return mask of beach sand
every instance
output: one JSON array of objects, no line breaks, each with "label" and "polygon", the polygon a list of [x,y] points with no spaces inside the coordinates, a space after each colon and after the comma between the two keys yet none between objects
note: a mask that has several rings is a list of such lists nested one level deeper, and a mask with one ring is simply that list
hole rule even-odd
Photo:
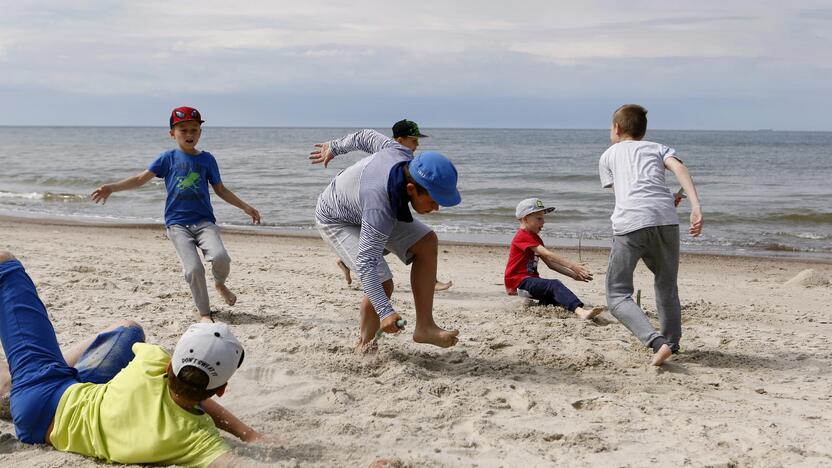
[{"label": "beach sand", "polygon": [[[278,466],[367,466],[376,459],[389,458],[404,466],[832,466],[832,286],[832,264],[798,260],[682,255],[679,284],[684,317],[682,351],[659,370],[648,365],[651,354],[606,311],[593,322],[582,321],[561,309],[527,305],[523,299],[506,296],[501,283],[508,247],[440,244],[439,278],[455,285],[436,297],[434,314],[440,326],[460,328],[460,344],[448,350],[413,343],[408,333],[381,338],[377,355],[354,356],[360,289],[346,286],[332,252],[318,239],[231,233],[222,234],[234,262],[228,285],[239,297],[236,307],[225,306],[212,289],[212,303],[247,348],[246,360],[219,401],[260,431],[284,439],[282,446],[248,446],[229,439],[236,452]],[[143,323],[150,342],[172,349],[181,333],[194,321],[195,310],[173,248],[161,228],[72,226],[0,219],[0,249],[9,249],[24,262],[46,305],[62,346],[67,346],[123,317]],[[0,466],[101,466],[94,460],[16,441],[12,424],[0,421]],[[596,279],[589,284],[562,279],[586,304],[604,304],[606,250],[582,251]],[[395,304],[412,325],[415,321],[407,268],[391,260],[396,279]],[[641,264],[635,280],[650,316],[655,320],[651,275]],[[785,285],[808,268],[815,271]],[[577,258],[576,251],[560,250],[566,257]]]}]

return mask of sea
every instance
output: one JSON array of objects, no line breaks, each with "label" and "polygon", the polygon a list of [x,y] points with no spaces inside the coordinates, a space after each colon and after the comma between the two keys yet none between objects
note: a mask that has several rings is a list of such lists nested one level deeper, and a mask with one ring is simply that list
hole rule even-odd
[{"label": "sea", "polygon": [[[684,202],[679,206],[683,252],[716,254],[791,257],[832,261],[832,132],[649,130],[645,138],[671,146],[690,170],[700,195],[705,221],[703,234],[695,239],[686,233],[690,205]],[[542,235],[547,245],[567,247],[603,247],[611,244],[612,191],[600,188],[598,158],[610,144],[608,129],[479,129],[425,128],[419,151],[439,151],[453,160],[458,169],[462,204],[420,217],[445,241],[507,245],[518,226],[513,213],[518,201],[534,196],[557,208],[548,218]],[[76,222],[162,225],[165,194],[163,179],[154,179],[140,189],[116,193],[103,205],[93,203],[88,195],[98,186],[140,173],[163,151],[174,146],[166,128],[136,127],[0,127],[0,215],[21,218],[56,219]],[[327,168],[309,163],[308,156],[314,145],[359,130],[352,128],[218,128],[205,126],[198,148],[212,152],[218,161],[224,184],[262,213],[262,225],[255,227],[244,213],[215,196],[211,197],[219,225],[260,232],[316,235],[313,215],[317,196],[338,172],[367,155],[357,152],[335,158]],[[667,182],[673,192],[681,186],[670,173]]]}]

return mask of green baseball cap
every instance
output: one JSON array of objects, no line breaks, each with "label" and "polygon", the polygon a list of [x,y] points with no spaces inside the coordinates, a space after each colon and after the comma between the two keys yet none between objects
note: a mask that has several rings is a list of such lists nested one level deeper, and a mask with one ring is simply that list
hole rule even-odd
[{"label": "green baseball cap", "polygon": [[412,121],[404,119],[399,121],[394,124],[392,128],[393,134],[393,138],[406,137],[414,137],[421,138],[428,137],[428,135],[423,134],[420,132],[419,125]]}]

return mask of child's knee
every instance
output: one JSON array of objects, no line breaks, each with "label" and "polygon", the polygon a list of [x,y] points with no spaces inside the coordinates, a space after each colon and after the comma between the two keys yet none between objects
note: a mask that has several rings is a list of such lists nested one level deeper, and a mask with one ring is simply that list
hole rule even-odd
[{"label": "child's knee", "polygon": [[134,328],[140,331],[144,331],[141,325],[137,322],[133,320],[129,319],[124,319],[120,321],[118,325],[122,327],[129,328]]},{"label": "child's knee", "polygon": [[435,257],[438,255],[438,238],[435,233],[435,232],[431,231],[424,236],[411,247],[410,251],[416,256],[426,256],[431,255]]},{"label": "child's knee", "polygon": [[228,266],[231,264],[231,260],[230,256],[227,251],[223,250],[216,255],[211,259],[212,264],[216,266]]},{"label": "child's knee", "polygon": [[0,263],[3,263],[7,261],[14,260],[15,258],[13,254],[11,252],[7,251],[0,251]]},{"label": "child's knee", "polygon": [[184,269],[184,275],[187,281],[191,281],[195,277],[204,276],[205,270],[201,263],[194,265],[190,266]]}]

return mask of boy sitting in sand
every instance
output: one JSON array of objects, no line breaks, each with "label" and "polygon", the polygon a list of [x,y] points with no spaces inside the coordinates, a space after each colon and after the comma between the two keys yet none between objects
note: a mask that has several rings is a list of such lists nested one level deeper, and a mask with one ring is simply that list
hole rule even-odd
[{"label": "boy sitting in sand", "polygon": [[[392,139],[372,129],[365,129],[345,136],[341,138],[322,143],[315,144],[316,150],[310,153],[309,158],[313,164],[323,163],[325,168],[335,156],[355,151],[362,151],[372,154],[397,143],[411,151],[411,158],[419,145],[419,139],[429,137],[421,132],[417,123],[403,118],[392,126]],[[344,262],[339,259],[336,263],[343,273],[348,285],[352,283],[351,272]],[[443,282],[436,280],[435,291],[443,291],[448,289],[453,285],[452,281]]]},{"label": "boy sitting in sand", "polygon": [[[612,314],[646,346],[652,348],[654,356],[650,364],[658,366],[679,350],[681,334],[681,308],[678,293],[677,279],[679,260],[679,222],[676,209],[679,200],[668,188],[665,180],[666,168],[674,174],[691,201],[690,227],[688,232],[695,237],[701,234],[703,220],[697,192],[688,170],[677,157],[673,149],[660,144],[642,140],[647,128],[647,110],[640,106],[630,104],[619,107],[613,114],[610,136],[613,145],[604,152],[599,161],[599,170],[602,188],[613,188],[615,195],[615,208],[611,218],[614,236],[608,266],[606,286],[608,307]],[[643,311],[633,299],[633,274],[639,259],[653,272],[657,309],[661,331],[654,329]]]},{"label": "boy sitting in sand", "polygon": [[[62,451],[73,452],[113,462],[135,464],[174,464],[186,466],[230,466],[238,461],[218,432],[218,427],[250,442],[263,438],[210,398],[224,393],[229,379],[240,365],[244,356],[243,348],[225,324],[198,323],[191,326],[181,337],[172,356],[160,347],[143,343],[144,335],[138,324],[129,321],[119,324],[67,353],[68,361],[62,356],[54,330],[33,283],[20,262],[8,252],[0,252],[0,337],[10,373],[10,409],[18,440],[28,444],[47,443]],[[0,377],[0,387],[8,387],[9,379]]]},{"label": "boy sitting in sand", "polygon": [[211,262],[216,289],[228,305],[235,305],[237,298],[225,285],[230,269],[231,260],[222,242],[212,207],[208,188],[209,184],[220,198],[244,211],[256,225],[260,223],[260,213],[239,198],[223,184],[216,160],[210,153],[196,149],[201,133],[202,117],[197,110],[189,107],[180,107],[173,110],[169,120],[171,137],[176,141],[178,148],[166,151],[159,156],[145,171],[116,183],[103,185],[91,193],[93,201],[105,203],[111,193],[140,187],[154,177],[164,178],[167,192],[165,211],[165,221],[167,236],[173,243],[182,264],[185,278],[189,285],[202,322],[213,322],[205,276],[205,271],[198,253],[200,249],[207,261]]},{"label": "boy sitting in sand", "polygon": [[582,265],[564,259],[545,248],[543,241],[539,235],[545,223],[545,214],[554,211],[554,207],[546,207],[540,199],[530,198],[522,201],[517,205],[515,214],[520,223],[520,227],[512,240],[504,277],[505,288],[509,295],[519,295],[536,299],[542,304],[560,306],[584,319],[591,319],[601,312],[602,308],[598,307],[588,310],[584,308],[584,303],[559,280],[540,278],[537,268],[538,260],[542,259],[549,268],[578,281],[588,282],[593,279],[592,274]]},{"label": "boy sitting in sand", "polygon": [[435,324],[432,313],[437,264],[438,238],[428,226],[412,217],[408,203],[420,214],[426,214],[445,206],[455,206],[462,200],[456,187],[457,171],[451,161],[441,154],[429,152],[413,158],[410,149],[395,144],[357,162],[337,175],[318,198],[315,215],[317,227],[322,237],[350,269],[358,273],[365,296],[360,304],[361,322],[357,351],[366,350],[380,328],[387,333],[398,333],[397,321],[401,318],[390,303],[393,287],[392,273],[384,258],[385,251],[393,253],[406,264],[412,264],[411,283],[417,318],[413,340],[446,348],[456,344],[458,330],[443,330]]}]

